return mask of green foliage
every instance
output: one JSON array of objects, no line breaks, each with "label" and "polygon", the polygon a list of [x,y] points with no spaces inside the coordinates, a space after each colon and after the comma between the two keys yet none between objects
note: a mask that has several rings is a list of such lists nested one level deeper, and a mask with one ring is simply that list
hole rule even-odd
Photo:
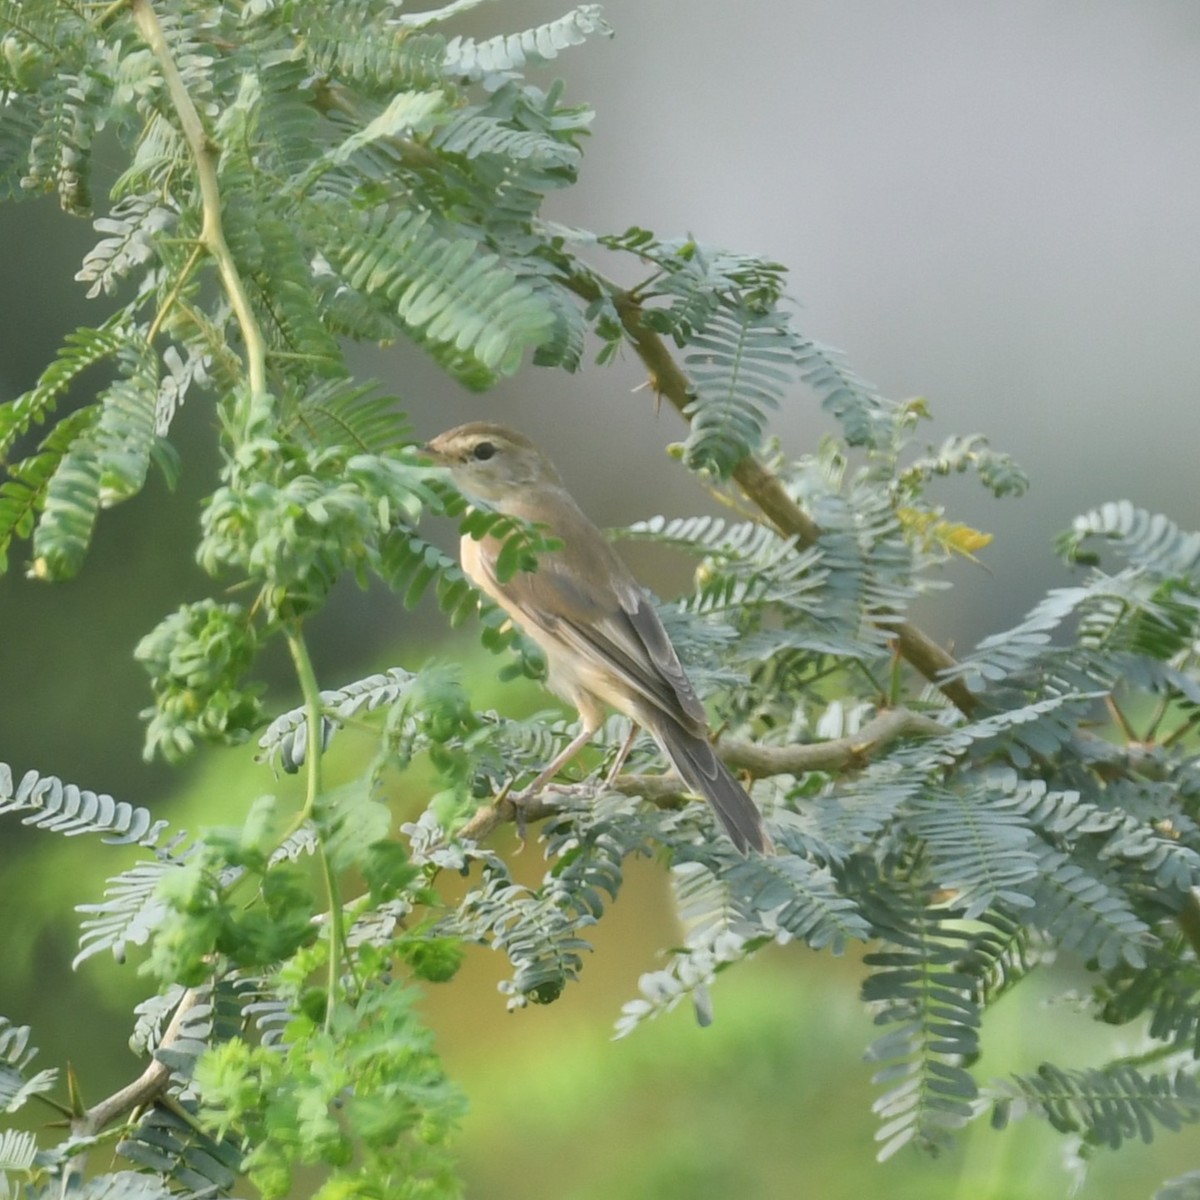
[{"label": "green foliage", "polygon": [[206,1099],[202,1117],[220,1132],[236,1127],[243,1131],[252,1149],[243,1157],[242,1168],[265,1198],[291,1195],[295,1169],[316,1163],[334,1164],[328,1180],[314,1195],[327,1198],[373,1192],[398,1198],[458,1194],[445,1145],[463,1110],[460,1094],[445,1077],[429,1036],[413,1015],[413,992],[382,981],[368,985],[354,1005],[340,1005],[326,1023],[304,1014],[296,1017],[286,1031],[286,1049],[257,1047],[237,1038],[225,1043],[202,1061],[197,1085]]},{"label": "green foliage", "polygon": [[33,1163],[37,1150],[37,1140],[30,1132],[9,1129],[0,1136],[0,1170],[7,1172],[26,1172]]},{"label": "green foliage", "polygon": [[[616,898],[623,881],[623,859],[644,849],[649,831],[638,818],[628,797],[600,795],[578,819],[550,827],[547,852],[553,862],[539,887],[529,887],[514,880],[509,865],[497,855],[468,846],[461,863],[477,857],[482,867],[479,885],[472,887],[454,912],[438,926],[440,932],[504,952],[513,968],[512,978],[501,985],[510,1009],[556,1001],[568,982],[578,978],[590,945],[582,933],[601,918],[607,906]],[[433,849],[417,847],[418,860]]]},{"label": "green foliage", "polygon": [[[218,955],[235,968],[259,967],[287,959],[318,936],[313,920],[314,902],[303,871],[286,861],[267,869],[254,852],[211,835],[211,840],[159,878],[154,892],[161,905],[150,955],[144,964],[147,973],[157,976],[164,984],[178,983],[196,988],[209,977]],[[244,885],[247,875],[256,882],[260,903],[250,908],[238,903],[231,893],[233,883]]]},{"label": "green foliage", "polygon": [[26,771],[15,786],[11,766],[0,762],[0,814],[23,813],[22,824],[51,829],[66,836],[102,832],[112,844],[138,843],[145,845],[155,845],[168,824],[162,820],[155,820],[148,809],[63,782],[54,776],[43,776],[31,769]]},{"label": "green foliage", "polygon": [[167,618],[139,643],[134,654],[152,676],[155,695],[155,709],[146,713],[150,718],[146,741],[146,757],[159,753],[171,760],[182,758],[193,750],[197,742],[232,744],[245,740],[261,721],[260,686],[243,686],[242,679],[254,660],[258,642],[255,628],[242,606],[208,600],[185,606]]},{"label": "green foliage", "polygon": [[[28,1069],[38,1050],[29,1044],[31,1033],[29,1026],[14,1026],[6,1018],[0,1017],[0,1103],[5,1113],[14,1113],[25,1105],[31,1097],[49,1091],[57,1080],[57,1070],[47,1069],[31,1074]],[[24,1158],[28,1146],[27,1135],[20,1135],[8,1130],[0,1140],[0,1158]],[[26,1163],[16,1165],[6,1169],[23,1169]]]},{"label": "green foliage", "polygon": [[871,1045],[867,1060],[884,1064],[873,1079],[888,1088],[873,1106],[883,1122],[876,1136],[883,1144],[879,1157],[886,1158],[913,1139],[934,1151],[971,1118],[979,1086],[964,1064],[978,1055],[980,1010],[972,994],[971,978],[959,967],[965,936],[946,920],[946,915],[922,906],[919,897],[897,892],[888,895],[888,917],[895,922],[883,948],[866,956],[866,963],[875,969],[863,987],[863,998],[876,1007],[876,1023],[895,1026]]},{"label": "green foliage", "polygon": [[216,1194],[229,1191],[235,1184],[241,1157],[236,1144],[229,1140],[217,1141],[202,1130],[195,1102],[180,1102],[180,1113],[164,1107],[155,1107],[146,1112],[117,1146],[117,1154],[148,1173],[173,1177],[182,1187],[192,1189],[192,1194],[203,1195],[206,1190],[216,1189]]},{"label": "green foliage", "polygon": [[417,211],[369,225],[340,248],[337,261],[348,286],[368,297],[378,297],[394,308],[401,330],[426,346],[441,365],[469,387],[483,389],[494,383],[499,374],[513,374],[527,349],[538,344],[549,329],[554,316],[545,300],[492,253],[480,253],[478,240],[470,236],[451,240],[432,231],[429,213]]},{"label": "green foliage", "polygon": [[[635,228],[614,236],[564,229],[543,218],[545,197],[576,180],[592,113],[529,73],[585,39],[611,32],[594,4],[533,28],[483,40],[439,31],[477,0],[412,15],[383,0],[77,6],[0,0],[0,196],[54,192],[67,213],[102,208],[79,278],[110,315],[70,335],[33,388],[0,408],[0,569],[27,543],[31,574],[51,582],[82,572],[102,510],[141,492],[153,463],[172,481],[185,457],[170,441],[181,404],[210,404],[219,433],[220,477],[203,507],[196,555],[215,592],[180,604],[135,650],[151,680],[145,752],[172,760],[257,738],[260,764],[303,777],[302,801],[259,796],[236,825],[188,836],[141,806],[0,763],[0,812],[43,834],[94,836],[125,848],[101,900],[84,905],[78,964],[102,952],[137,958],[155,993],[137,1008],[133,1046],[154,1063],[120,1112],[69,1097],[73,1135],[0,1133],[0,1170],[24,1198],[62,1194],[71,1161],[84,1172],[76,1197],[138,1197],[290,1194],[302,1169],[321,1197],[458,1195],[449,1144],[464,1102],[439,1061],[414,999],[454,980],[469,944],[504,955],[508,1007],[553,1003],[586,968],[590,932],[621,892],[631,858],[667,859],[683,932],[616,1022],[623,1036],[689,998],[707,1023],[720,976],[769,944],[866,945],[862,994],[882,1032],[866,1053],[878,1069],[881,1155],[913,1143],[935,1151],[989,1107],[997,1124],[1026,1112],[1090,1146],[1115,1146],[1196,1120],[1200,1033],[1200,830],[1194,738],[1200,719],[1200,536],[1120,501],[1079,518],[1060,544],[1067,566],[1087,573],[955,663],[916,658],[906,612],[952,553],[980,547],[987,537],[946,519],[935,490],[944,476],[971,470],[997,497],[1022,493],[1018,466],[975,434],[913,449],[924,402],[890,403],[797,326],[781,264]],[[470,622],[507,677],[544,675],[542,658],[419,524],[448,517],[465,539],[498,538],[500,577],[533,570],[556,545],[537,528],[466,503],[415,448],[400,402],[351,377],[343,345],[404,338],[461,383],[480,390],[531,363],[576,371],[588,347],[638,354],[690,425],[680,458],[715,488],[737,475],[736,518],[647,519],[623,534],[695,557],[695,589],[659,612],[773,833],[777,854],[738,856],[704,809],[662,780],[652,739],[636,738],[622,778],[606,780],[627,723],[611,719],[565,785],[514,811],[507,799],[579,732],[558,715],[515,720],[477,709],[458,670],[419,661],[323,691],[307,652],[304,629],[341,579],[382,580],[409,606],[430,595],[450,626]],[[991,1008],[1059,955],[1088,978],[1079,1017],[1132,1026],[1151,1046],[1139,1062],[1051,1065],[999,1082],[977,1077]],[[0,1102],[10,1112],[58,1087],[55,1069],[31,1070],[30,1030],[0,1021]],[[805,386],[839,426],[813,454],[787,461],[770,438],[770,419]],[[541,820],[544,872],[517,871],[484,837],[507,817]],[[331,786],[323,768],[336,732],[353,723],[370,731],[375,749]],[[288,709],[262,684],[264,651],[285,644],[302,698]],[[98,130],[111,130],[120,173],[106,199],[93,194],[90,153]],[[129,1170],[77,1158],[136,1107],[116,1148]],[[603,253],[642,275],[620,288],[593,261]],[[899,708],[922,714],[901,733],[876,733]],[[1186,1176],[1162,1194],[1190,1195]]]},{"label": "green foliage", "polygon": [[1191,1171],[1180,1177],[1167,1183],[1155,1193],[1154,1200],[1195,1200],[1200,1194],[1200,1171]]},{"label": "green foliage", "polygon": [[1014,1076],[1006,1091],[1010,1094],[996,1102],[993,1109],[993,1122],[1003,1126],[1019,1108],[1037,1112],[1062,1133],[1081,1134],[1086,1144],[1118,1147],[1134,1136],[1147,1143],[1153,1140],[1155,1123],[1177,1131],[1183,1124],[1200,1121],[1200,1088],[1193,1077],[1181,1071],[1147,1076],[1131,1064],[1117,1063],[1104,1069],[1066,1071],[1045,1063],[1035,1076]]},{"label": "green foliage", "polygon": [[[320,697],[322,713],[322,750],[327,749],[334,734],[343,722],[360,712],[368,712],[395,705],[411,686],[414,676],[401,668],[392,668],[388,672],[358,680],[342,689],[322,691]],[[297,772],[305,760],[307,749],[307,731],[304,708],[298,708],[283,714],[273,720],[259,739],[260,761],[276,763],[289,773]]]},{"label": "green foliage", "polygon": [[[538,27],[509,35],[500,35],[480,42],[470,38],[455,37],[447,48],[447,65],[451,72],[469,78],[477,78],[520,69],[526,65],[552,60],[564,49],[581,43],[593,34],[611,35],[612,31],[602,16],[601,5],[586,4],[579,6],[562,17]],[[408,19],[422,25],[425,19],[418,17]]]}]

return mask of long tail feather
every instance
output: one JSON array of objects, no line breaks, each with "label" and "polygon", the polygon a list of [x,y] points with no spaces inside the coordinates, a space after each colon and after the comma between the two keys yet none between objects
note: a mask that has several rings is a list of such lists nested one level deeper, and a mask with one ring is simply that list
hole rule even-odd
[{"label": "long tail feather", "polygon": [[657,722],[650,730],[684,781],[707,800],[734,845],[744,854],[751,848],[761,854],[773,853],[774,849],[757,807],[742,786],[718,757],[708,740],[687,730],[670,719]]}]

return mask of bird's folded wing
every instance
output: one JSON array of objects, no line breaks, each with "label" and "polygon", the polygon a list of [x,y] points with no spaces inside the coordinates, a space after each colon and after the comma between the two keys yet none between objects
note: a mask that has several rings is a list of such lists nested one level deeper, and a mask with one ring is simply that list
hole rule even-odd
[{"label": "bird's folded wing", "polygon": [[480,564],[488,571],[490,587],[484,587],[525,624],[534,624],[568,648],[597,662],[626,682],[636,694],[686,726],[701,729],[706,725],[706,714],[648,597],[629,577],[618,578],[604,589],[582,587],[559,568],[552,554],[540,557],[536,572],[519,572],[501,585],[486,554]]}]

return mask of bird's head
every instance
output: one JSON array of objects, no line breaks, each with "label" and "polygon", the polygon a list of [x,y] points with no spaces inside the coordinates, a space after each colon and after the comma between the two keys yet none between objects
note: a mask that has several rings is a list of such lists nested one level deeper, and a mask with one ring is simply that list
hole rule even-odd
[{"label": "bird's head", "polygon": [[485,501],[502,511],[508,503],[528,496],[530,491],[547,488],[562,489],[562,482],[553,465],[526,437],[501,425],[485,422],[472,422],[449,430],[432,439],[422,448],[437,464],[448,469],[458,489],[467,496]]}]

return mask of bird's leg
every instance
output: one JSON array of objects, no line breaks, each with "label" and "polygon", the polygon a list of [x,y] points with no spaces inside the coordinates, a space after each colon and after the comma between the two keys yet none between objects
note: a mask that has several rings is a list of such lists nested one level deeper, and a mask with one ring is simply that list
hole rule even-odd
[{"label": "bird's leg", "polygon": [[525,789],[518,793],[510,793],[507,798],[518,805],[533,798],[559,771],[579,753],[596,732],[598,727],[586,721],[580,732],[535,778]]},{"label": "bird's leg", "polygon": [[631,722],[631,727],[618,752],[605,778],[604,783],[606,787],[610,787],[613,783],[630,752],[640,730],[639,725],[635,722]]}]

